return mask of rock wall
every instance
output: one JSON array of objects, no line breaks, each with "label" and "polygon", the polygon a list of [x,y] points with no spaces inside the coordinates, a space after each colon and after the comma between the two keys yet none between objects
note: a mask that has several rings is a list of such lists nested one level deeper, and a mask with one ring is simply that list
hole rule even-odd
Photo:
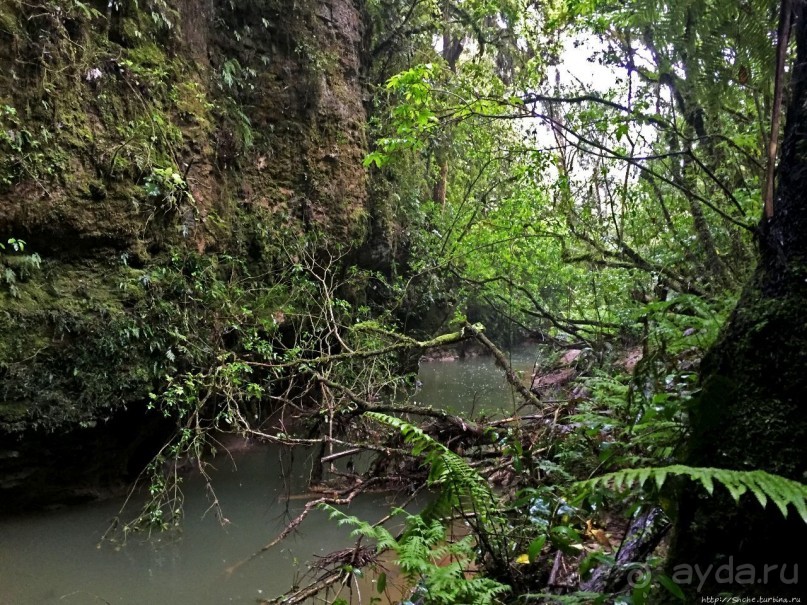
[{"label": "rock wall", "polygon": [[[64,499],[125,480],[166,427],[144,405],[166,375],[199,362],[208,353],[182,344],[191,330],[200,342],[223,340],[228,328],[221,312],[228,287],[225,273],[238,271],[271,279],[283,257],[283,243],[316,232],[327,241],[357,245],[363,240],[368,191],[361,161],[366,152],[364,90],[361,79],[364,26],[360,9],[349,0],[96,0],[9,0],[0,4],[0,244],[0,379],[0,506],[15,509],[45,498]],[[61,465],[47,463],[57,451]],[[148,434],[130,427],[149,427]]]}]

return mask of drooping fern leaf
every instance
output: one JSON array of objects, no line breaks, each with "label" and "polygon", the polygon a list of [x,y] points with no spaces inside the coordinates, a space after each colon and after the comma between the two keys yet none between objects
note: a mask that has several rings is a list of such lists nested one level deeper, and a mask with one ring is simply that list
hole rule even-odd
[{"label": "drooping fern leaf", "polygon": [[375,412],[365,412],[365,416],[400,431],[406,443],[411,444],[414,455],[421,455],[430,466],[429,485],[440,488],[436,499],[424,513],[424,517],[435,516],[446,516],[452,508],[469,509],[484,523],[490,523],[499,509],[497,500],[486,480],[467,464],[463,458],[423,432],[420,428],[398,418]]},{"label": "drooping fern leaf", "polygon": [[763,508],[769,501],[775,504],[784,517],[788,516],[788,506],[792,505],[807,524],[807,485],[759,470],[749,471],[742,471],[714,468],[702,468],[679,465],[666,466],[668,467],[629,469],[619,471],[577,483],[577,488],[586,493],[598,487],[612,486],[617,490],[631,489],[642,486],[650,480],[660,489],[670,475],[686,476],[702,485],[710,495],[714,492],[715,482],[723,485],[737,503],[743,494],[750,491]]},{"label": "drooping fern leaf", "polygon": [[327,512],[331,520],[336,520],[338,525],[342,526],[346,525],[354,528],[350,535],[357,537],[366,537],[376,542],[377,551],[381,552],[387,549],[394,549],[397,545],[397,541],[387,529],[382,525],[373,525],[354,516],[347,515],[329,504],[324,503],[319,505],[319,508]]}]

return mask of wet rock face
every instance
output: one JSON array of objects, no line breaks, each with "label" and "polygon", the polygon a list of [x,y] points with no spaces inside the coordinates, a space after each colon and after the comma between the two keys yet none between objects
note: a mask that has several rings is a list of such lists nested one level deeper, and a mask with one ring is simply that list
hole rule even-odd
[{"label": "wet rock face", "polygon": [[[175,258],[228,256],[254,274],[269,275],[280,256],[281,233],[293,238],[315,231],[345,245],[362,242],[368,198],[363,158],[366,152],[362,75],[364,26],[360,9],[350,0],[180,0],[107,3],[99,0],[75,6],[38,0],[0,5],[0,243],[14,237],[27,241],[24,253],[0,249],[0,499],[29,503],[24,490],[39,490],[44,499],[66,499],[70,482],[89,492],[129,468],[139,430],[124,431],[117,439],[106,441],[107,429],[125,409],[142,407],[171,367],[188,368],[200,360],[172,359],[178,350],[160,330],[179,327],[187,290],[156,283],[159,271],[179,272],[171,278],[185,281],[190,271],[176,268]],[[62,460],[76,459],[64,482],[48,471],[48,451],[58,451]],[[221,331],[212,312],[192,329],[215,340]],[[108,470],[81,463],[81,459],[108,459]],[[81,439],[106,443],[107,457]],[[129,418],[137,430],[141,415]],[[55,482],[66,488],[46,488]]]},{"label": "wet rock face", "polygon": [[[190,227],[201,249],[221,239],[201,228],[208,214],[231,214],[233,203],[286,214],[303,225],[348,240],[360,239],[367,200],[367,185],[362,160],[366,152],[364,90],[361,82],[363,26],[361,13],[351,0],[236,0],[176,0],[164,17],[170,24],[156,30],[147,10],[125,9],[112,14],[107,33],[96,31],[100,23],[46,12],[29,21],[36,7],[0,16],[19,24],[19,29],[0,30],[0,38],[10,52],[0,51],[0,85],[11,93],[0,95],[0,124],[11,139],[0,143],[7,155],[0,162],[0,232],[27,234],[32,244],[65,252],[79,247],[137,248],[138,240],[154,238],[142,232],[160,191],[143,194],[153,169],[176,168],[197,204],[198,222]],[[87,49],[79,62],[69,46],[78,42]]]},{"label": "wet rock face", "polygon": [[[246,71],[249,82],[237,92],[242,104],[250,109],[248,116],[253,130],[265,140],[264,148],[254,154],[245,170],[248,176],[241,188],[244,203],[273,208],[283,208],[305,224],[348,239],[356,238],[367,203],[367,185],[362,160],[366,152],[364,94],[361,81],[363,25],[360,12],[351,0],[330,0],[326,2],[241,2],[233,11],[225,1],[217,7],[217,25],[211,35],[216,57],[223,67],[236,60]],[[240,42],[234,43],[232,32],[244,32]]]}]

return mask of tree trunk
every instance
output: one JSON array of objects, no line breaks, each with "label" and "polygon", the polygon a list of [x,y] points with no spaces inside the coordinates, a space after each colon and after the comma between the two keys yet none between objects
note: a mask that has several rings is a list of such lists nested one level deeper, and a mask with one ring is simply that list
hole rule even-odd
[{"label": "tree trunk", "polygon": [[[702,363],[702,390],[690,408],[691,433],[687,457],[688,465],[748,470],[761,469],[803,482],[807,474],[807,255],[807,208],[804,198],[807,187],[807,27],[804,0],[795,0],[794,11],[797,51],[772,217],[760,227],[760,259],[752,280],[748,283],[720,341],[711,350]],[[751,495],[744,495],[737,507],[722,488],[716,488],[713,498],[691,486],[680,497],[675,534],[668,559],[668,573],[688,594],[687,602],[701,602],[701,598],[726,593],[732,595],[801,596],[805,591],[799,583],[797,564],[804,559],[807,525],[792,510],[786,520],[772,504],[763,509]],[[691,581],[686,581],[689,568]]]}]

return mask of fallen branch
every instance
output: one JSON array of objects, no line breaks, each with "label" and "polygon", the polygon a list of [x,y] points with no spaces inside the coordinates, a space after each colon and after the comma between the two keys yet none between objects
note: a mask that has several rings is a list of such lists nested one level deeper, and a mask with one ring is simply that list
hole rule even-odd
[{"label": "fallen branch", "polygon": [[281,363],[274,363],[249,361],[245,362],[251,366],[278,369],[286,369],[304,365],[313,366],[347,360],[358,360],[381,356],[399,351],[415,349],[428,349],[457,343],[468,339],[484,331],[484,326],[478,324],[468,325],[472,330],[465,328],[457,332],[441,335],[425,341],[418,341],[410,338],[406,338],[388,346],[369,350],[361,350],[324,355],[312,358],[303,358]]},{"label": "fallen branch", "polygon": [[360,447],[356,447],[344,451],[331,454],[320,458],[320,463],[328,462],[344,457],[351,456],[355,454],[361,453],[364,449]]},{"label": "fallen branch", "polygon": [[661,509],[654,507],[637,514],[626,530],[612,566],[602,565],[596,568],[588,579],[581,582],[580,589],[589,592],[616,592],[625,586],[630,569],[630,564],[643,563],[656,548],[669,530],[671,525]]},{"label": "fallen branch", "polygon": [[281,602],[285,605],[295,605],[306,601],[320,592],[339,581],[346,573],[343,569],[329,571],[318,580],[308,586],[301,589],[290,595],[284,595],[275,599],[269,600],[261,600],[257,602],[266,605]]},{"label": "fallen branch", "polygon": [[306,503],[302,512],[288,524],[280,534],[270,542],[248,557],[227,568],[225,571],[227,577],[231,576],[237,569],[258,557],[276,545],[291,534],[313,510],[321,504],[342,505],[349,505],[356,496],[361,493],[372,484],[377,482],[377,478],[371,478],[348,490],[346,490],[339,494],[345,497],[323,497],[310,501]]},{"label": "fallen branch", "polygon": [[[533,421],[540,421],[546,418],[546,414],[532,414],[528,415],[514,416],[511,417],[489,421],[486,426],[500,426],[505,424],[526,422]],[[554,400],[545,403],[549,403],[566,402],[566,400]]]},{"label": "fallen branch", "polygon": [[357,406],[357,413],[363,413],[369,411],[374,412],[418,415],[440,419],[459,428],[464,432],[480,437],[484,436],[484,429],[473,422],[468,421],[458,416],[450,414],[442,410],[414,405],[392,404],[374,404],[363,399],[345,386],[330,380],[319,374],[315,374],[316,380],[333,389],[341,391],[349,400]]},{"label": "fallen branch", "polygon": [[465,329],[473,334],[473,336],[489,350],[496,360],[497,363],[504,369],[506,379],[524,399],[526,403],[531,404],[537,407],[542,407],[542,403],[539,398],[526,387],[522,383],[509,364],[506,357],[502,351],[480,331],[478,331],[476,325],[466,324]]},{"label": "fallen branch", "polygon": [[[271,600],[263,600],[258,602],[265,605],[281,602],[285,605],[295,605],[303,602],[329,587],[341,579],[345,577],[345,570],[341,567],[331,570],[317,579],[307,586],[287,593]],[[363,567],[375,561],[381,553],[375,549],[361,546],[362,537],[357,540],[354,548],[341,550],[322,557],[316,567],[321,568],[325,565],[337,563],[345,558],[346,553],[351,555],[348,561],[354,569]],[[396,510],[403,510],[418,496],[425,486],[421,484]],[[374,523],[372,527],[378,527],[392,519],[396,513],[391,512]]]},{"label": "fallen branch", "polygon": [[407,450],[375,444],[351,442],[330,437],[326,435],[318,438],[296,438],[285,435],[274,435],[248,427],[243,431],[250,436],[258,438],[267,442],[288,446],[298,445],[303,446],[321,445],[323,442],[331,444],[364,450],[376,451],[387,456],[394,454],[412,456],[411,452]]}]

